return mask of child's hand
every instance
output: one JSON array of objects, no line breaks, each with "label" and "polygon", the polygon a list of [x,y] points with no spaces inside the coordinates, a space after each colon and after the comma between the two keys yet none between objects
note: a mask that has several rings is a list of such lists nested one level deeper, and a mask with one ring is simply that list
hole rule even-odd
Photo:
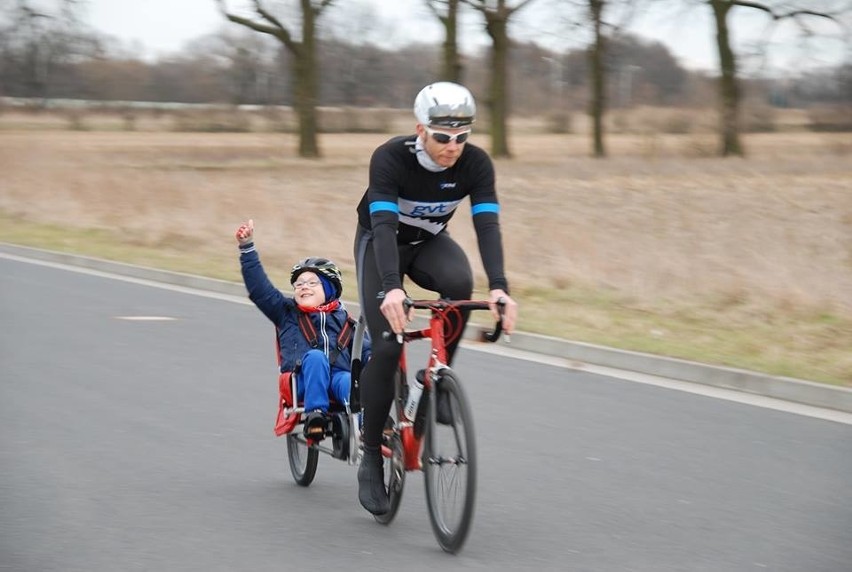
[{"label": "child's hand", "polygon": [[236,231],[235,236],[240,246],[242,246],[253,242],[253,234],[254,228],[253,219],[249,219],[248,222],[242,224]]}]

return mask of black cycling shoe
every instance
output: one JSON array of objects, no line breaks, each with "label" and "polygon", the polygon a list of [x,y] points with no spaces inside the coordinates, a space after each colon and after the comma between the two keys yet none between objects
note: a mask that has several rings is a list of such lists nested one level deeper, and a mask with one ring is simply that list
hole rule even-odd
[{"label": "black cycling shoe", "polygon": [[[436,421],[441,424],[448,425],[452,423],[452,412],[448,393],[442,390],[439,382],[438,386],[437,401]],[[428,392],[424,385],[424,391],[421,397],[417,413],[415,417],[415,435],[419,437],[422,433],[422,425],[428,410],[429,397]],[[424,384],[425,377],[425,370],[422,369],[417,372],[415,377],[419,383]],[[421,424],[418,428],[418,420]]]},{"label": "black cycling shoe", "polygon": [[425,370],[422,369],[417,371],[415,376],[418,382],[424,386],[422,394],[420,398],[413,425],[414,436],[418,439],[422,437],[425,427],[429,409],[430,401],[430,397],[429,395],[430,389],[424,385],[425,375]]},{"label": "black cycling shoe", "polygon": [[350,432],[348,415],[342,413],[330,414],[332,445],[332,456],[339,459],[347,460],[349,457],[349,436]]},{"label": "black cycling shoe", "polygon": [[303,434],[307,439],[311,439],[315,442],[324,439],[328,422],[326,414],[319,410],[310,412],[306,416],[304,422]]},{"label": "black cycling shoe", "polygon": [[437,400],[436,421],[441,424],[448,425],[452,424],[453,418],[450,402],[450,397],[448,392],[442,389],[440,384],[438,384]]},{"label": "black cycling shoe", "polygon": [[383,467],[384,461],[378,447],[374,448],[365,446],[358,473],[359,491],[359,501],[364,508],[374,515],[383,515],[390,511],[389,498],[384,484]]}]

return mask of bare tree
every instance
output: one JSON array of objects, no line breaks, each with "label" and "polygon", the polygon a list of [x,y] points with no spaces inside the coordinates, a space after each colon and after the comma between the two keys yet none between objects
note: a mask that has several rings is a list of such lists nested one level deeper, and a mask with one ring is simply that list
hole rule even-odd
[{"label": "bare tree", "polygon": [[72,86],[75,80],[66,73],[70,66],[81,58],[93,56],[99,49],[98,39],[86,31],[82,21],[84,5],[75,0],[63,0],[44,9],[42,4],[28,0],[17,0],[14,7],[7,5],[12,3],[7,0],[0,15],[0,91],[21,96],[46,98],[53,96]]},{"label": "bare tree", "polygon": [[615,40],[630,20],[640,0],[570,0],[564,3],[581,13],[580,17],[572,26],[576,28],[590,28],[591,38],[587,51],[588,65],[588,82],[590,90],[589,107],[588,111],[592,121],[592,153],[594,157],[601,158],[606,156],[604,137],[604,117],[608,106],[607,87],[607,62],[611,60],[610,43]]},{"label": "bare tree", "polygon": [[277,100],[272,94],[272,88],[278,85],[272,80],[284,81],[277,58],[283,48],[274,39],[244,28],[239,30],[225,29],[196,38],[186,43],[181,53],[171,55],[167,61],[185,60],[218,76],[219,90],[209,96],[215,96],[217,101],[227,101],[236,105],[251,103],[282,103],[288,95],[279,90]]},{"label": "bare tree", "polygon": [[600,158],[606,156],[603,139],[603,119],[606,103],[604,61],[604,55],[606,48],[606,41],[603,32],[603,14],[606,2],[602,0],[589,0],[589,18],[592,24],[594,39],[589,51],[590,71],[590,83],[592,94],[590,102],[590,114],[592,118],[593,130],[593,155]]},{"label": "bare tree", "polygon": [[317,109],[319,94],[318,64],[316,38],[316,22],[326,8],[333,4],[334,0],[299,0],[301,9],[301,40],[296,40],[285,24],[264,7],[260,0],[253,0],[254,11],[257,17],[251,18],[244,17],[228,12],[224,0],[215,0],[223,14],[230,21],[249,28],[255,31],[273,36],[291,53],[294,79],[294,104],[299,124],[299,156],[306,158],[317,158],[321,155],[318,144],[318,128]]},{"label": "bare tree", "polygon": [[836,3],[811,0],[769,2],[746,0],[703,0],[711,8],[714,19],[721,74],[719,80],[721,156],[743,156],[745,152],[740,137],[740,112],[741,94],[738,82],[737,58],[731,44],[729,17],[735,7],[755,9],[765,12],[775,23],[790,19],[797,22],[805,33],[808,33],[807,20],[811,18],[826,18],[834,21],[840,10],[834,13],[820,9]]},{"label": "bare tree", "polygon": [[426,0],[426,4],[432,12],[445,28],[445,37],[442,48],[442,66],[440,79],[458,83],[462,83],[463,69],[458,43],[458,15],[460,0]]},{"label": "bare tree", "polygon": [[507,122],[509,111],[508,90],[509,76],[508,63],[510,44],[508,29],[510,18],[534,0],[523,0],[515,6],[508,6],[506,0],[461,0],[484,15],[486,31],[492,42],[490,55],[491,71],[488,93],[489,97],[490,119],[492,146],[491,152],[494,157],[512,157],[508,145]]}]

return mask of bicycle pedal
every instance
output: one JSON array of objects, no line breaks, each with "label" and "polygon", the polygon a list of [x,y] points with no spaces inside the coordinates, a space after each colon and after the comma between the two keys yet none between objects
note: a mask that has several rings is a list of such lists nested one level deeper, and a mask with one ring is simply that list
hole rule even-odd
[{"label": "bicycle pedal", "polygon": [[322,440],[329,431],[330,422],[326,415],[320,412],[311,412],[306,417],[304,423],[303,433],[306,438],[317,442]]},{"label": "bicycle pedal", "polygon": [[316,442],[323,440],[325,436],[325,431],[321,428],[313,429],[305,432],[304,434],[306,438],[312,440]]}]

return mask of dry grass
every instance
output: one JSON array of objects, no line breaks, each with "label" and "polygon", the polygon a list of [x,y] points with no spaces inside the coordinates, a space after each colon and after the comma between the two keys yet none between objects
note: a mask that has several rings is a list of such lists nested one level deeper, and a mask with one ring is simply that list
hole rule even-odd
[{"label": "dry grass", "polygon": [[[590,142],[586,136],[518,134],[511,139],[515,159],[496,161],[509,277],[522,304],[522,329],[593,342],[852,386],[852,145],[847,134],[778,133],[747,136],[748,160],[714,158],[715,138],[704,134],[664,135],[649,133],[608,138],[611,160],[588,159]],[[80,251],[229,279],[239,280],[233,231],[244,218],[255,218],[259,247],[268,266],[284,270],[296,259],[313,253],[331,256],[344,268],[351,284],[355,206],[364,190],[370,153],[387,135],[323,135],[323,161],[298,159],[294,135],[269,133],[213,134],[133,132],[0,131],[0,208],[4,224],[0,240]],[[451,224],[451,232],[468,247],[475,269],[481,268],[466,206]],[[481,133],[472,142],[489,147]],[[273,274],[283,285],[283,271]]]}]

